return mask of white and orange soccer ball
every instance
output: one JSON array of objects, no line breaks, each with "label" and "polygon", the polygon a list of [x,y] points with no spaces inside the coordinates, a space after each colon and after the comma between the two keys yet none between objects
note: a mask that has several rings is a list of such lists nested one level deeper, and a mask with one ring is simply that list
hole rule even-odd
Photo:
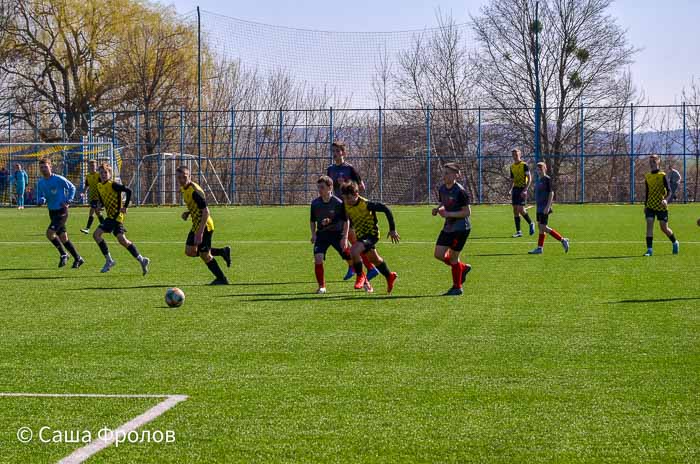
[{"label": "white and orange soccer ball", "polygon": [[173,288],[168,288],[165,294],[165,301],[168,306],[174,308],[180,307],[184,303],[185,299],[185,293],[180,289],[175,287]]}]

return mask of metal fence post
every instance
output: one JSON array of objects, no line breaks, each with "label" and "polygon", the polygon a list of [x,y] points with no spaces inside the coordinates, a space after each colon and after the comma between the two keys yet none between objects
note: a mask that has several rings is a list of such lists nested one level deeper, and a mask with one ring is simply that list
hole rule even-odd
[{"label": "metal fence post", "polygon": [[280,206],[284,205],[284,175],[283,136],[283,130],[284,118],[283,111],[281,108],[279,111],[278,144],[279,173],[279,202]]},{"label": "metal fence post", "polygon": [[330,140],[328,149],[329,151],[329,156],[332,164],[333,160],[332,148],[332,144],[334,141],[334,134],[333,107],[330,107],[329,118],[329,138]]},{"label": "metal fence post", "polygon": [[481,112],[481,108],[479,105],[478,111],[477,134],[477,152],[478,174],[478,203],[482,205],[483,199],[483,169],[482,162],[483,164],[482,153],[482,133],[481,120],[482,116]]},{"label": "metal fence post", "polygon": [[382,108],[380,105],[379,109],[378,120],[379,125],[378,130],[378,147],[379,169],[379,195],[380,201],[383,201],[383,115]]},{"label": "metal fence post", "polygon": [[[682,104],[683,128],[683,202],[686,203],[688,202],[687,193],[688,195],[687,188],[687,144],[686,140],[687,128],[686,107],[686,103],[684,101]],[[696,166],[696,169],[700,169],[700,167]]]},{"label": "metal fence post", "polygon": [[229,189],[230,193],[229,197],[232,204],[234,201],[236,174],[235,158],[236,150],[235,127],[235,122],[236,114],[234,109],[231,109],[230,113],[231,117],[231,172],[230,187]]},{"label": "metal fence post", "polygon": [[584,108],[582,102],[580,105],[580,172],[580,181],[581,185],[580,198],[580,203],[585,203],[585,155],[584,132]]},{"label": "metal fence post", "polygon": [[431,115],[430,106],[428,106],[426,112],[426,124],[427,156],[427,202],[431,204],[431,139]]},{"label": "metal fence post", "polygon": [[141,160],[139,159],[140,151],[140,111],[136,110],[135,114],[136,120],[135,119],[136,137],[135,145],[136,147],[135,157],[136,167],[136,195],[138,205],[142,204],[141,193],[141,182],[140,174]]},{"label": "metal fence post", "polygon": [[634,132],[634,108],[633,103],[630,103],[630,203],[635,203],[635,173]]}]

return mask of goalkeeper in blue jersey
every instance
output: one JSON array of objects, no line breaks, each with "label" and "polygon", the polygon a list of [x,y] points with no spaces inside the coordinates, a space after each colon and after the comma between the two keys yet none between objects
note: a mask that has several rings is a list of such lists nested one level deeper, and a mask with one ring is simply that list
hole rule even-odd
[{"label": "goalkeeper in blue jersey", "polygon": [[49,158],[42,158],[39,163],[42,177],[38,183],[38,196],[40,204],[47,203],[51,222],[46,232],[46,237],[58,250],[60,257],[58,267],[64,267],[68,261],[66,250],[71,254],[74,260],[72,267],[79,268],[85,261],[79,254],[68,237],[66,226],[69,204],[75,196],[76,188],[69,180],[62,176],[52,173],[51,162]]}]

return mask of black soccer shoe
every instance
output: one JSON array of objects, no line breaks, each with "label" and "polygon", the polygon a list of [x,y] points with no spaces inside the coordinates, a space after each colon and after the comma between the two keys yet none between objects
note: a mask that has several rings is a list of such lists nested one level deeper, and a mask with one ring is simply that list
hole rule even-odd
[{"label": "black soccer shoe", "polygon": [[229,285],[229,283],[227,279],[225,278],[223,279],[214,279],[209,285],[213,286],[224,285]]},{"label": "black soccer shoe", "polygon": [[67,263],[69,258],[67,254],[65,255],[61,255],[60,258],[58,266],[59,268],[64,267],[65,267]]},{"label": "black soccer shoe", "polygon": [[472,270],[472,266],[468,264],[467,263],[464,271],[463,271],[461,279],[461,283],[464,284],[467,278],[467,274]]},{"label": "black soccer shoe", "polygon": [[462,288],[458,288],[452,287],[447,292],[442,295],[445,296],[460,296],[463,294],[463,290]]},{"label": "black soccer shoe", "polygon": [[85,260],[80,256],[79,255],[78,259],[73,262],[72,268],[75,269],[79,268],[81,266],[85,263]]}]

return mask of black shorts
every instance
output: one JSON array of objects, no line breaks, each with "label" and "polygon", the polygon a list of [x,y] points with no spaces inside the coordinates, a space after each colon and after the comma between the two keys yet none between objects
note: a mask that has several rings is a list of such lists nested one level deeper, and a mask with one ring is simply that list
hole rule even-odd
[{"label": "black shorts", "polygon": [[470,233],[471,229],[466,230],[449,232],[442,231],[438,237],[436,244],[436,246],[445,246],[455,251],[462,251]]},{"label": "black shorts", "polygon": [[524,188],[514,187],[512,190],[511,199],[512,205],[521,206],[525,206],[527,201],[527,190]]},{"label": "black shorts", "polygon": [[359,242],[363,243],[365,249],[364,251],[366,252],[375,249],[376,245],[379,241],[379,237],[367,236],[366,237],[362,237],[357,239],[357,242]]},{"label": "black shorts", "polygon": [[106,218],[103,223],[102,223],[97,227],[107,233],[112,233],[115,237],[119,235],[127,232],[127,230],[122,223],[119,222],[112,218]]},{"label": "black shorts", "polygon": [[94,199],[90,200],[90,207],[94,209],[98,209],[100,206],[100,200],[98,199]]},{"label": "black shorts", "polygon": [[536,215],[536,219],[538,224],[548,225],[548,218],[551,213],[547,213],[537,212]]},{"label": "black shorts", "polygon": [[655,210],[647,208],[645,208],[645,216],[647,219],[651,218],[655,218],[660,221],[667,222],[668,222],[668,210]]},{"label": "black shorts", "polygon": [[342,232],[321,232],[317,233],[313,251],[314,254],[323,254],[325,260],[327,249],[331,246],[338,252],[342,259],[349,259],[350,255],[347,251],[342,249],[340,244],[342,236]]},{"label": "black shorts", "polygon": [[49,210],[49,214],[51,222],[48,228],[53,231],[57,234],[61,234],[66,232],[66,224],[68,216],[68,208],[64,206],[64,208],[56,210]]},{"label": "black shorts", "polygon": [[[197,250],[200,253],[204,253],[208,252],[211,248],[212,239],[213,231],[205,229],[203,235],[202,242],[198,245]],[[195,246],[195,232],[190,231],[187,237],[186,244],[188,246]]]}]

